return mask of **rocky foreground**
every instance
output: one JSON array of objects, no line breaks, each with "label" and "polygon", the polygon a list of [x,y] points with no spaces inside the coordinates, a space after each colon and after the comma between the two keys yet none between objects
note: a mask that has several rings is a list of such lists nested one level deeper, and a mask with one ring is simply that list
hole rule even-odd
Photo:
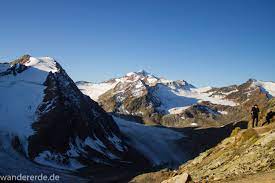
[{"label": "rocky foreground", "polygon": [[[147,182],[160,182],[164,183],[189,182],[275,182],[275,125],[274,120],[271,124],[263,127],[251,128],[243,130],[237,128],[232,132],[231,136],[225,139],[215,147],[210,149],[199,155],[199,156],[183,165],[177,170],[164,170],[154,173],[145,174],[137,177],[131,181],[132,183]],[[269,109],[274,109],[275,105],[274,99],[273,101],[272,99],[266,109],[263,109],[263,116]]]},{"label": "rocky foreground", "polygon": [[182,182],[200,182],[206,181],[207,182],[229,182],[235,179],[242,179],[249,176],[247,175],[252,175],[264,172],[275,172],[275,124],[268,126],[254,129],[240,130],[237,128],[233,131],[231,136],[222,141],[219,145],[201,154],[196,158],[181,166],[177,171],[163,170],[159,172],[142,175],[131,181],[132,183],[149,182],[175,183],[179,181]]}]

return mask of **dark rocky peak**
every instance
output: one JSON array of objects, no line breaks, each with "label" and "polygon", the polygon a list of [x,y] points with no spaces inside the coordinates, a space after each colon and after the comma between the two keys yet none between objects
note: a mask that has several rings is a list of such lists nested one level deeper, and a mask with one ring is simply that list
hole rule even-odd
[{"label": "dark rocky peak", "polygon": [[[25,155],[36,162],[42,164],[58,164],[64,166],[68,166],[74,161],[82,161],[85,166],[87,162],[92,163],[96,162],[112,164],[114,162],[120,161],[124,156],[128,149],[124,142],[123,138],[117,125],[111,116],[106,113],[99,105],[81,92],[59,63],[49,57],[44,57],[36,58],[26,55],[12,62],[12,67],[8,69],[10,72],[21,73],[16,75],[16,77],[4,76],[0,78],[7,87],[3,90],[5,94],[9,93],[9,101],[3,100],[3,105],[10,106],[10,102],[21,107],[15,108],[19,111],[12,111],[9,115],[11,120],[12,115],[22,114],[21,125],[27,129],[16,128],[14,123],[18,123],[16,118],[14,121],[8,121],[6,125],[11,125],[11,133],[18,134],[19,143],[24,147]],[[16,93],[24,91],[25,96],[24,101],[19,103],[19,99]],[[26,132],[21,134],[25,130]]]}]

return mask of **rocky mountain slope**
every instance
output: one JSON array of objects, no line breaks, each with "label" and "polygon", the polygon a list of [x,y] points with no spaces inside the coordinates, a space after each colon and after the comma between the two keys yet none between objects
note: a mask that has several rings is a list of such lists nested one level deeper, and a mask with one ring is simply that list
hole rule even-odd
[{"label": "rocky mountain slope", "polygon": [[[245,130],[241,130],[237,128],[232,132],[231,136],[225,139],[216,146],[202,153],[194,159],[181,166],[178,170],[174,171],[165,170],[155,173],[146,174],[135,178],[132,182],[151,182],[174,183],[179,181],[182,182],[243,182],[242,181],[257,182],[261,176],[261,182],[270,182],[274,181],[275,163],[275,118],[272,124],[263,127],[259,127],[254,129],[250,128]],[[269,101],[267,106],[263,109],[263,113],[275,109],[275,100],[273,99]],[[261,120],[261,125],[265,120]]]},{"label": "rocky mountain slope", "polygon": [[244,120],[252,105],[257,102],[262,108],[274,95],[275,83],[271,82],[264,82],[251,79],[240,85],[236,85],[218,88],[207,87],[203,88],[197,88],[183,80],[173,81],[157,77],[145,71],[127,73],[125,76],[97,84],[86,82],[78,82],[76,83],[82,92],[98,102],[107,111],[126,116],[136,116],[142,123],[157,124],[161,124],[167,126],[179,127],[190,126],[220,126],[228,123],[234,121]]},{"label": "rocky mountain slope", "polygon": [[[120,159],[127,150],[127,148],[123,142],[119,129],[111,117],[104,112],[98,105],[80,92],[73,82],[59,64],[50,57],[36,58],[27,55],[11,63],[11,67],[1,73],[0,81],[1,85],[1,106],[0,110],[1,116],[0,120],[1,130],[10,132],[18,137],[18,147],[31,159],[42,164],[64,166],[64,168],[77,168],[82,167],[80,161],[86,160],[107,162]],[[79,166],[73,167],[75,165]]]},{"label": "rocky mountain slope", "polygon": [[[0,64],[0,129],[1,133],[0,146],[2,156],[16,156],[7,152],[17,152],[19,156],[37,164],[54,168],[72,171],[93,166],[116,166],[125,164],[126,162],[136,164],[137,166],[146,163],[147,159],[125,143],[124,138],[119,128],[113,118],[109,115],[95,102],[81,92],[59,64],[53,59],[49,57],[34,58],[28,55],[26,55],[8,64]],[[1,169],[8,166],[12,166],[17,169],[16,163],[12,165],[1,161]]]}]

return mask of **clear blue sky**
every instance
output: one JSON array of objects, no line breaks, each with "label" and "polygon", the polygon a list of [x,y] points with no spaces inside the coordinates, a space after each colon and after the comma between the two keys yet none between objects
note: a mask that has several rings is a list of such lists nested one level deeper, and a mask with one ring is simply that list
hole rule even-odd
[{"label": "clear blue sky", "polygon": [[123,75],[128,72],[143,69],[160,76],[164,76],[169,79],[184,79],[199,87],[207,85],[218,86],[244,82],[249,78],[275,81],[275,0],[158,0],[71,0],[47,0],[43,1],[33,0],[2,0],[0,6],[0,60],[6,61],[27,53],[36,56],[50,56],[55,58],[59,61],[74,80],[102,81],[110,78]]}]

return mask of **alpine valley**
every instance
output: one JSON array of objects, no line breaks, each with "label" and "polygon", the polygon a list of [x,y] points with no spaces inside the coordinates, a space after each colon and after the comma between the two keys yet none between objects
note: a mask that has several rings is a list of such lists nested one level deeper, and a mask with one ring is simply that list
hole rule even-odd
[{"label": "alpine valley", "polygon": [[271,110],[275,110],[275,83],[250,79],[242,84],[222,87],[208,87],[198,88],[184,80],[175,81],[156,76],[145,71],[131,72],[119,78],[114,78],[101,83],[92,83],[93,78],[89,78],[85,81],[74,82],[62,67],[55,59],[48,57],[40,57],[36,58],[29,55],[25,55],[8,63],[0,63],[0,175],[34,174],[56,174],[60,176],[60,182],[156,182],[227,182],[239,180],[255,182],[262,176],[268,181],[274,181],[275,161],[275,128],[274,119],[270,125],[253,129],[250,126],[250,111],[252,106],[257,103],[261,109],[260,124],[264,123],[266,114]]}]

